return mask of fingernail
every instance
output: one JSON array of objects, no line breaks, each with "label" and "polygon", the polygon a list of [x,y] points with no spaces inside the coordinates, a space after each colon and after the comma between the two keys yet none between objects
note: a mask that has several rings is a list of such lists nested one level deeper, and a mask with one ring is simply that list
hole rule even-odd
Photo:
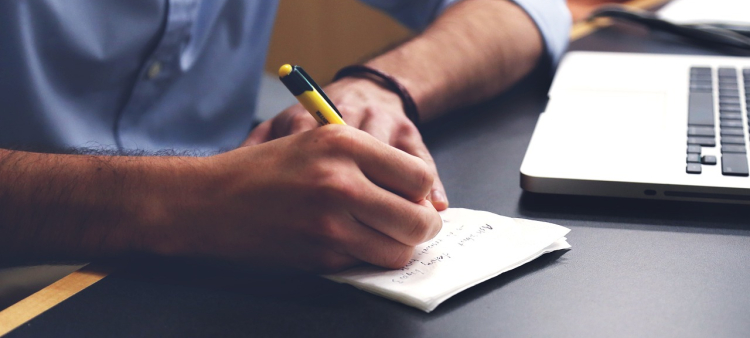
[{"label": "fingernail", "polygon": [[436,209],[441,210],[445,209],[448,205],[448,201],[447,198],[444,193],[440,190],[434,190],[431,194],[431,200]]}]

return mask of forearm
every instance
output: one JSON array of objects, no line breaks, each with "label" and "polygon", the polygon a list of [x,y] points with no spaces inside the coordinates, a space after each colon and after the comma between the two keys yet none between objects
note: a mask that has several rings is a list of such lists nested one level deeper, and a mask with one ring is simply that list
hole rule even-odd
[{"label": "forearm", "polygon": [[510,1],[500,0],[466,0],[451,7],[442,15],[422,34],[399,47],[370,61],[368,65],[394,75],[411,93],[419,109],[421,121],[427,121],[458,107],[476,103],[498,94],[532,70],[538,62],[543,50],[542,38],[532,19],[519,7]]},{"label": "forearm", "polygon": [[155,251],[156,247],[151,241],[157,233],[156,229],[164,222],[164,202],[170,194],[167,187],[175,187],[174,181],[177,177],[177,168],[184,168],[184,161],[176,157],[139,157],[42,154],[27,152],[0,150],[0,262],[8,262],[32,260],[82,260],[120,256]]}]

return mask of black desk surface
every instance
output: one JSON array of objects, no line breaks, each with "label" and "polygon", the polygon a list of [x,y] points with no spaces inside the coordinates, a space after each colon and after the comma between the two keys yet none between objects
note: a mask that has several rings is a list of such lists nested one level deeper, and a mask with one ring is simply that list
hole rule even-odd
[{"label": "black desk surface", "polygon": [[[177,272],[171,277],[158,277],[164,271],[153,271],[152,278],[135,277],[125,272],[115,273],[10,333],[8,337],[47,336],[264,336],[455,337],[583,337],[665,337],[750,336],[750,216],[749,207],[597,198],[546,196],[523,193],[519,186],[519,168],[539,112],[545,107],[546,82],[537,74],[496,100],[478,108],[466,110],[466,119],[443,120],[427,128],[425,138],[433,153],[454,206],[488,210],[499,214],[554,222],[573,229],[568,238],[574,249],[567,252],[552,254],[468,290],[445,302],[429,314],[312,276],[273,280],[246,276],[233,280],[215,271]],[[620,26],[601,30],[572,44],[572,49],[672,53],[714,54],[636,28]],[[202,283],[199,279],[214,279],[214,287]]]}]

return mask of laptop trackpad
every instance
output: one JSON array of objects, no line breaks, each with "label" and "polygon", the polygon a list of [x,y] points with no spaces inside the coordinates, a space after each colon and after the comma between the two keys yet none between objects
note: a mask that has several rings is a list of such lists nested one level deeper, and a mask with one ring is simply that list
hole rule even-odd
[{"label": "laptop trackpad", "polygon": [[560,93],[551,99],[547,109],[547,114],[556,115],[566,120],[565,125],[578,131],[573,137],[580,136],[590,141],[590,137],[598,136],[609,138],[616,136],[632,138],[632,142],[641,142],[653,138],[660,138],[665,136],[659,132],[664,130],[664,118],[666,99],[666,92],[640,92],[581,90],[572,90]]},{"label": "laptop trackpad", "polygon": [[643,163],[659,163],[664,160],[665,150],[670,142],[685,142],[674,134],[679,130],[670,125],[678,122],[665,116],[667,94],[663,92],[639,92],[583,90],[560,91],[551,99],[546,112],[542,114],[529,149],[533,158],[542,160],[545,166],[554,163],[570,163],[570,158],[575,158],[575,162],[561,171],[570,171],[569,175],[576,176],[589,173],[598,173],[627,170],[640,171],[644,168]]}]

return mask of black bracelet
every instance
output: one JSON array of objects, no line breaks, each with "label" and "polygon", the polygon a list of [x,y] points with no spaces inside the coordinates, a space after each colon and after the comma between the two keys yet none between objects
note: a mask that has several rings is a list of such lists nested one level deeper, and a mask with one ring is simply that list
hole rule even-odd
[{"label": "black bracelet", "polygon": [[353,65],[342,68],[335,75],[333,81],[336,81],[342,78],[359,74],[366,74],[371,75],[380,80],[381,80],[384,87],[398,95],[402,101],[405,115],[413,122],[415,126],[419,126],[419,115],[417,107],[412,97],[406,88],[392,76],[376,69],[363,65]]}]

